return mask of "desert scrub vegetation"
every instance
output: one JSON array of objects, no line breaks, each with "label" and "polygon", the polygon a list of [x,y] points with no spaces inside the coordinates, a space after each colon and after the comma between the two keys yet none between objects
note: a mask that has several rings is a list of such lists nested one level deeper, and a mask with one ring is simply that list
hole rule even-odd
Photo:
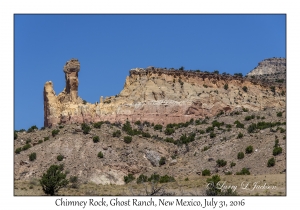
[{"label": "desert scrub vegetation", "polygon": [[165,165],[166,163],[166,158],[165,157],[161,157],[159,163],[160,167],[161,165]]},{"label": "desert scrub vegetation", "polygon": [[100,121],[93,124],[94,129],[95,128],[100,129],[101,127],[104,123],[103,121]]},{"label": "desert scrub vegetation", "polygon": [[250,115],[252,116],[247,116],[246,115],[245,120],[248,121],[252,119],[255,119],[255,115]]},{"label": "desert scrub vegetation", "polygon": [[243,124],[237,120],[237,121],[234,122],[235,125],[236,123],[236,128],[244,128],[244,124]]},{"label": "desert scrub vegetation", "polygon": [[174,133],[175,131],[175,129],[171,128],[166,128],[164,132],[166,135],[170,135]]},{"label": "desert scrub vegetation", "polygon": [[54,137],[58,134],[60,130],[54,129],[56,130],[52,130],[52,136]]},{"label": "desert scrub vegetation", "polygon": [[14,139],[15,141],[18,137],[18,135],[16,131],[14,131]]},{"label": "desert scrub vegetation", "polygon": [[231,162],[230,165],[231,168],[235,166],[237,164],[233,162]]},{"label": "desert scrub vegetation", "polygon": [[224,87],[225,90],[229,89],[228,88],[228,84],[225,84]]},{"label": "desert scrub vegetation", "polygon": [[32,153],[29,155],[29,159],[30,161],[34,161],[36,158],[36,153],[34,153],[36,152]]},{"label": "desert scrub vegetation", "polygon": [[119,130],[115,131],[114,131],[112,136],[115,137],[120,137],[121,135],[121,131]]},{"label": "desert scrub vegetation", "polygon": [[49,136],[45,137],[44,136],[44,141],[45,141],[49,140]]},{"label": "desert scrub vegetation", "polygon": [[253,146],[249,145],[251,146],[249,146],[245,149],[245,153],[248,154],[252,153],[253,151]]},{"label": "desert scrub vegetation", "polygon": [[125,136],[124,138],[124,142],[128,144],[131,143],[132,139],[132,137],[130,136]]},{"label": "desert scrub vegetation", "polygon": [[241,138],[244,136],[240,131],[237,137],[238,138],[240,139]]},{"label": "desert scrub vegetation", "polygon": [[281,125],[285,125],[285,122],[266,122],[262,121],[257,123],[252,123],[252,124],[248,126],[247,131],[248,129],[248,133],[252,133],[256,131],[257,129],[259,130],[263,130],[269,128],[270,128]]},{"label": "desert scrub vegetation", "polygon": [[28,144],[26,144],[22,147],[22,151],[24,151],[32,147],[31,146],[28,142]]},{"label": "desert scrub vegetation", "polygon": [[104,156],[102,152],[100,151],[97,156],[99,158],[103,158]]},{"label": "desert scrub vegetation", "polygon": [[202,176],[210,176],[211,173],[210,170],[206,169],[202,171]]},{"label": "desert scrub vegetation", "polygon": [[137,182],[136,180],[137,184],[139,184],[144,183],[148,181],[148,177],[146,175],[142,174],[137,178]]},{"label": "desert scrub vegetation", "polygon": [[210,132],[210,138],[212,138],[216,137],[216,134],[214,132]]},{"label": "desert scrub vegetation", "polygon": [[243,152],[239,152],[237,156],[238,159],[243,159],[244,157],[244,153]]},{"label": "desert scrub vegetation", "polygon": [[134,180],[136,178],[132,175],[134,174],[129,174],[126,176],[124,176],[124,182],[127,184]]},{"label": "desert scrub vegetation", "polygon": [[38,127],[35,125],[31,126],[27,131],[27,133],[30,133],[36,131],[34,130],[38,130]]},{"label": "desert scrub vegetation", "polygon": [[175,178],[171,176],[165,175],[163,176],[161,176],[159,180],[160,183],[162,183],[175,182]]},{"label": "desert scrub vegetation", "polygon": [[157,124],[154,126],[154,130],[162,130],[163,126],[159,124]]},{"label": "desert scrub vegetation", "polygon": [[277,112],[277,117],[282,117],[282,112]]},{"label": "desert scrub vegetation", "polygon": [[94,136],[93,139],[94,144],[95,143],[99,142],[100,138],[99,140],[99,136]]},{"label": "desert scrub vegetation", "polygon": [[226,165],[227,163],[228,162],[222,159],[218,159],[216,162],[218,167],[222,167]]},{"label": "desert scrub vegetation", "polygon": [[62,172],[62,170],[60,166],[56,165],[51,165],[49,169],[48,169],[46,173],[44,173],[40,180],[40,184],[45,194],[50,195],[52,196],[57,194],[60,189],[65,187],[68,185],[69,181],[70,180],[66,179],[66,174]]},{"label": "desert scrub vegetation", "polygon": [[241,171],[236,173],[236,175],[250,175],[250,172],[247,168],[243,168]]},{"label": "desert scrub vegetation", "polygon": [[245,86],[244,85],[242,89],[245,91],[243,92],[246,92],[248,91],[248,88]]},{"label": "desert scrub vegetation", "polygon": [[224,125],[224,122],[221,122],[221,123],[216,120],[215,119],[212,123],[212,127],[214,127],[221,128],[219,127]]},{"label": "desert scrub vegetation", "polygon": [[273,151],[273,155],[276,156],[282,153],[282,148],[279,146],[278,146],[274,148]]},{"label": "desert scrub vegetation", "polygon": [[64,158],[64,156],[62,155],[58,155],[57,158],[58,161],[62,161]]},{"label": "desert scrub vegetation", "polygon": [[273,167],[275,165],[275,161],[274,157],[273,157],[269,159],[267,163],[267,167]]},{"label": "desert scrub vegetation", "polygon": [[91,128],[90,126],[85,123],[82,123],[81,126],[81,128],[84,134],[88,134],[90,132]]},{"label": "desert scrub vegetation", "polygon": [[16,154],[20,154],[20,153],[22,150],[22,148],[20,147],[16,149],[15,152]]}]

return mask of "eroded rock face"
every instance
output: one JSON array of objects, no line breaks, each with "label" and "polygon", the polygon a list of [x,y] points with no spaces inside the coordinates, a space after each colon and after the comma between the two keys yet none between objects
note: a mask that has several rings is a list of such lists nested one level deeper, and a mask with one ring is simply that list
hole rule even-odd
[{"label": "eroded rock face", "polygon": [[80,70],[80,64],[77,59],[70,59],[72,60],[68,61],[64,67],[63,71],[65,72],[66,86],[65,88],[66,94],[70,96],[69,101],[70,99],[73,103],[74,102],[77,100],[78,94],[78,83],[79,85],[78,78],[78,73]]},{"label": "eroded rock face", "polygon": [[284,73],[285,73],[286,69],[286,59],[284,58],[268,58],[270,59],[266,59],[258,63],[258,66],[256,67],[246,75],[250,76],[259,75]]},{"label": "eroded rock face", "polygon": [[[78,73],[80,65],[77,59],[73,59],[65,64],[64,71],[66,74],[66,87],[59,95],[55,95],[52,82],[46,82],[44,89],[44,99],[45,125],[47,127],[61,123],[76,123],[106,121],[123,123],[127,120],[132,121],[145,121],[162,124],[175,123],[188,121],[193,118],[196,119],[214,116],[221,112],[227,113],[244,108],[257,111],[268,107],[281,108],[285,107],[285,95],[281,94],[285,91],[285,86],[281,84],[273,84],[265,83],[257,79],[245,78],[236,76],[190,71],[183,71],[171,69],[168,70],[154,67],[132,69],[126,79],[123,90],[116,96],[100,99],[100,103],[83,103],[83,100],[77,95],[78,85]],[[275,86],[275,92],[270,91],[270,85]],[[245,85],[247,87],[247,91],[242,90]],[[227,89],[224,88],[225,84],[229,85]]]}]

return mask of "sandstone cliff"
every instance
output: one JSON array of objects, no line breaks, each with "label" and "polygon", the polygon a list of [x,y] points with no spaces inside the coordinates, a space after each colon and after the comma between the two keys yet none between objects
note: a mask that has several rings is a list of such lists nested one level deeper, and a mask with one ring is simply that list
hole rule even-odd
[{"label": "sandstone cliff", "polygon": [[[255,111],[261,110],[268,107],[281,108],[285,108],[285,86],[280,84],[275,84],[266,83],[256,78],[246,78],[224,74],[222,75],[218,74],[193,71],[187,71],[149,67],[145,69],[139,68],[131,70],[125,81],[124,87],[120,94],[105,99],[101,98],[99,103],[93,104],[84,102],[77,94],[78,86],[78,73],[80,69],[80,65],[77,59],[72,59],[66,63],[64,68],[66,83],[66,87],[60,94],[56,96],[54,91],[52,82],[46,82],[44,89],[44,126],[49,127],[61,123],[75,123],[105,121],[115,122],[136,121],[145,121],[163,124],[183,122],[187,121],[193,118],[202,118],[216,115],[221,112],[227,113],[244,108]],[[269,88],[272,84],[273,88]]]}]

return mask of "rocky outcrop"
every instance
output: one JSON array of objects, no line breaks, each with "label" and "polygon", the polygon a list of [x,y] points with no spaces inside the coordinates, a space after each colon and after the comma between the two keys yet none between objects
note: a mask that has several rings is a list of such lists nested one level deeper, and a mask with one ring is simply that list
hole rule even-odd
[{"label": "rocky outcrop", "polygon": [[[60,94],[56,96],[54,91],[52,82],[46,82],[44,89],[44,125],[47,127],[55,125],[59,123],[75,123],[105,121],[115,122],[136,121],[145,121],[163,124],[183,122],[187,121],[191,119],[210,117],[222,113],[227,114],[235,110],[245,108],[258,111],[268,107],[281,108],[285,107],[285,86],[280,84],[274,84],[274,91],[271,91],[269,82],[268,84],[256,78],[247,77],[233,76],[226,74],[219,74],[196,71],[186,71],[180,70],[149,67],[145,69],[139,68],[130,70],[129,75],[126,79],[123,90],[118,95],[106,98],[101,98],[99,103],[92,104],[86,103],[77,95],[78,83],[78,74],[80,66],[78,60],[72,59],[65,65],[64,70],[66,74],[66,87]],[[243,90],[244,85],[248,90]],[[223,87],[228,86],[227,90]]]},{"label": "rocky outcrop", "polygon": [[286,73],[286,59],[284,58],[268,58],[270,59],[266,59],[258,63],[258,66],[256,67],[246,75],[250,76],[260,75],[271,74],[277,74]]}]

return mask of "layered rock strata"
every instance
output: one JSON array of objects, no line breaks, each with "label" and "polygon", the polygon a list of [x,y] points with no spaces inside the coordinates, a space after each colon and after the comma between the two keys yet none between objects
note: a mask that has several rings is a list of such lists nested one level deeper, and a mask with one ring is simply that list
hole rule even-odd
[{"label": "layered rock strata", "polygon": [[[193,119],[215,116],[221,112],[227,113],[244,108],[251,110],[261,110],[268,107],[281,108],[285,107],[285,85],[274,84],[275,91],[270,91],[270,83],[265,83],[257,79],[246,78],[224,74],[223,75],[196,71],[187,71],[149,67],[145,69],[140,68],[132,69],[126,79],[123,90],[117,95],[105,99],[101,98],[99,103],[92,104],[86,103],[77,95],[78,85],[78,74],[80,66],[78,60],[73,59],[65,64],[64,71],[66,74],[66,87],[60,94],[56,96],[54,91],[52,82],[46,82],[44,89],[44,126],[48,127],[62,123],[75,123],[105,121],[115,122],[136,121],[145,121],[163,124],[183,122]],[[244,91],[243,87],[248,87]]]}]

